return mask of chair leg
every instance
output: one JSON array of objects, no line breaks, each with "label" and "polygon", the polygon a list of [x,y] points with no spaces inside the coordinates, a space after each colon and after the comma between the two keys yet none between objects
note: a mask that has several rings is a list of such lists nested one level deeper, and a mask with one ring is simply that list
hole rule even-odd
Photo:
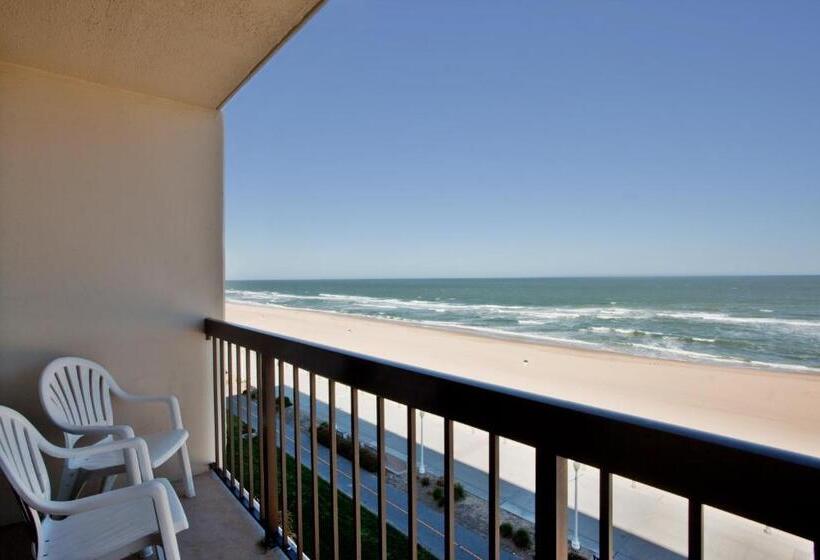
[{"label": "chair leg", "polygon": [[185,491],[186,497],[191,498],[196,496],[188,451],[186,442],[181,447],[179,451],[180,455],[181,465],[185,482]]},{"label": "chair leg", "polygon": [[101,493],[109,492],[113,489],[116,482],[117,474],[113,474],[105,477],[101,489]]},{"label": "chair leg", "polygon": [[75,469],[70,469],[64,464],[60,478],[60,482],[56,499],[59,501],[65,501],[73,499],[72,493],[74,489],[75,483],[79,477],[79,472]]},{"label": "chair leg", "polygon": [[87,481],[89,477],[88,473],[79,469],[70,469],[64,467],[61,475],[60,484],[58,491],[57,500],[62,501],[72,500],[78,497],[84,485]]},{"label": "chair leg", "polygon": [[173,530],[173,527],[170,527],[170,531],[166,533],[160,528],[162,542],[161,546],[154,547],[157,553],[157,560],[181,560],[181,556],[178,547],[176,534]]}]

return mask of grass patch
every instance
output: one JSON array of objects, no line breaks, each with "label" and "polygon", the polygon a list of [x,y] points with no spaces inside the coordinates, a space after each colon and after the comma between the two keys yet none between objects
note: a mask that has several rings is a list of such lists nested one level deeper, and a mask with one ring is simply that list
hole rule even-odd
[{"label": "grass patch", "polygon": [[[332,513],[330,484],[320,477],[318,482],[319,498],[319,538],[320,558],[332,558]],[[305,553],[312,558],[316,558],[313,538],[312,495],[312,474],[309,467],[302,465],[301,470],[302,481],[303,543]],[[337,494],[339,516],[340,558],[353,557],[353,501],[340,490]],[[361,534],[362,556],[363,560],[378,560],[378,517],[362,506],[361,511]],[[254,492],[258,496],[260,487],[259,446],[258,437],[246,438],[242,440],[243,465],[242,474],[246,488],[250,479],[250,465],[248,465],[248,446],[250,441],[253,470]],[[288,530],[292,537],[296,531],[296,462],[294,457],[287,455]],[[402,560],[407,558],[407,538],[401,531],[387,524],[387,546],[388,558],[392,560]],[[239,457],[239,422],[234,422],[232,440],[235,444],[233,451],[228,445],[224,457],[233,457],[238,473]],[[418,560],[435,560],[436,556],[419,546],[418,551]],[[281,490],[281,472],[277,484]]]}]

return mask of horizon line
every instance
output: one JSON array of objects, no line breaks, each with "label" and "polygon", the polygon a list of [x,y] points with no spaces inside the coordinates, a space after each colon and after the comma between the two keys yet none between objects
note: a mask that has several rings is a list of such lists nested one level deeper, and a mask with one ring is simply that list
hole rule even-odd
[{"label": "horizon line", "polygon": [[540,279],[544,280],[555,279],[617,279],[686,278],[762,278],[785,277],[820,277],[820,272],[812,273],[766,273],[744,274],[708,274],[633,274],[565,275],[544,276],[540,275],[514,276],[445,276],[407,277],[403,276],[343,277],[305,277],[281,278],[272,277],[240,278],[226,278],[224,282],[278,281],[292,281],[296,282],[305,281],[363,281],[386,280],[511,280]]}]

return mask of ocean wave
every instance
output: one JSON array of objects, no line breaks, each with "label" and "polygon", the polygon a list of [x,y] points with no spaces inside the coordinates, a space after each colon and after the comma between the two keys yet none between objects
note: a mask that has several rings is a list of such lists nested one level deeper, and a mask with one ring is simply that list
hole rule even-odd
[{"label": "ocean wave", "polygon": [[641,349],[647,350],[659,357],[676,357],[685,358],[694,361],[698,361],[722,363],[752,367],[759,367],[769,369],[786,370],[798,372],[820,372],[820,368],[816,367],[787,363],[772,362],[717,355],[674,347],[635,343],[631,346]]},{"label": "ocean wave", "polygon": [[654,352],[684,356],[692,358],[713,360],[717,361],[737,363],[744,363],[743,359],[732,357],[727,357],[675,347],[657,345],[653,344],[633,343],[632,347],[649,350]]},{"label": "ocean wave", "polygon": [[815,339],[820,339],[820,320],[784,317],[767,308],[757,310],[757,316],[746,316],[742,313],[655,307],[627,307],[614,301],[603,300],[594,305],[508,305],[493,303],[469,303],[451,298],[405,298],[326,293],[298,294],[266,290],[226,289],[226,300],[230,302],[376,317],[443,328],[455,329],[562,345],[599,348],[658,357],[820,373]]},{"label": "ocean wave", "polygon": [[604,346],[599,343],[563,337],[559,337],[536,333],[524,332],[488,327],[470,325],[454,322],[428,320],[430,321],[413,321],[413,322],[424,325],[455,330],[465,330],[485,333],[497,336],[502,336],[506,338],[516,338],[537,340],[554,342],[558,344],[570,346],[600,347]]},{"label": "ocean wave", "polygon": [[[820,334],[820,321],[773,317],[751,317],[731,315],[727,313],[703,311],[675,311],[640,308],[588,306],[533,306],[490,304],[475,304],[417,299],[382,298],[369,296],[323,293],[316,295],[296,294],[268,291],[234,290],[228,289],[225,294],[230,301],[246,301],[276,304],[295,304],[301,301],[310,306],[309,302],[327,302],[342,311],[360,309],[446,313],[482,318],[502,318],[514,320],[523,325],[536,325],[552,322],[587,320],[615,321],[624,320],[672,320],[685,322],[783,327],[801,330],[808,334]],[[625,334],[624,330],[616,328],[609,332]],[[605,327],[593,327],[601,330],[595,332],[604,332]]]},{"label": "ocean wave", "polygon": [[586,331],[601,334],[618,334],[632,336],[659,336],[663,333],[659,333],[651,331],[645,331],[638,329],[594,326],[582,329]]},{"label": "ocean wave", "polygon": [[655,314],[659,317],[702,322],[758,325],[777,325],[795,327],[808,327],[814,329],[820,329],[820,321],[781,318],[763,317],[745,317],[733,316],[725,313],[707,312],[676,312],[660,311]]},{"label": "ocean wave", "polygon": [[572,320],[586,317],[599,319],[632,318],[647,318],[651,313],[645,310],[619,307],[589,307],[533,306],[490,304],[473,304],[415,299],[382,298],[369,296],[323,293],[316,295],[291,294],[271,291],[256,291],[227,289],[226,296],[234,301],[266,301],[273,303],[302,300],[307,301],[322,301],[342,306],[347,305],[360,308],[387,309],[400,309],[437,312],[447,312],[490,316],[495,315],[515,317],[525,321],[549,321]]}]

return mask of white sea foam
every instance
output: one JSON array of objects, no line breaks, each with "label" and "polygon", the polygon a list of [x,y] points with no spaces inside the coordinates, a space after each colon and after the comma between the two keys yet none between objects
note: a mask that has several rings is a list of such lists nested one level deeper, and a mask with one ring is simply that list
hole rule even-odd
[{"label": "white sea foam", "polygon": [[820,372],[820,368],[795,364],[770,362],[755,360],[746,360],[739,358],[722,356],[673,347],[660,346],[648,344],[640,344],[636,343],[631,346],[648,350],[661,357],[670,356],[676,356],[693,360],[700,361],[742,365],[749,367],[760,367],[768,369],[784,370],[800,372]]},{"label": "white sea foam", "polygon": [[[567,321],[586,319],[613,321],[630,319],[643,320],[659,319],[706,323],[785,327],[804,330],[808,333],[820,333],[820,321],[770,317],[747,317],[730,315],[726,313],[699,311],[672,311],[636,308],[614,307],[553,307],[491,304],[470,304],[418,299],[407,300],[395,298],[380,298],[367,296],[321,293],[317,295],[302,295],[269,291],[227,290],[226,294],[229,301],[246,302],[259,302],[272,304],[321,301],[332,304],[341,311],[360,309],[395,310],[458,314],[488,318],[497,317],[513,319],[522,325],[538,325],[546,322]],[[623,330],[615,329],[611,332],[624,334]]]},{"label": "white sea foam", "polygon": [[478,326],[470,325],[465,325],[460,323],[443,321],[417,321],[418,323],[430,326],[440,327],[458,330],[464,330],[481,332],[498,336],[528,339],[554,342],[562,345],[596,347],[603,347],[598,343],[569,338],[551,336],[542,334],[511,331],[510,330]]},{"label": "white sea foam", "polygon": [[[298,294],[270,291],[227,289],[225,298],[231,302],[373,316],[428,325],[566,345],[604,348],[654,356],[799,371],[820,372],[820,367],[765,361],[769,357],[780,357],[776,348],[782,336],[805,346],[820,337],[820,320],[771,316],[773,310],[765,308],[758,309],[760,316],[745,316],[715,311],[620,307],[616,301],[592,306],[536,306],[463,303],[453,299],[407,299],[330,293]],[[736,343],[747,344],[753,353],[744,358],[737,357]],[[815,353],[810,349],[792,352],[796,356],[803,354],[810,361]],[[783,354],[788,361],[791,355]]]},{"label": "white sea foam", "polygon": [[670,354],[678,356],[684,356],[700,360],[706,360],[740,364],[747,363],[743,359],[718,356],[712,354],[682,349],[682,348],[649,344],[633,343],[633,347],[644,349],[661,354]]},{"label": "white sea foam", "polygon": [[321,293],[317,295],[304,295],[267,291],[236,290],[230,289],[225,292],[230,301],[265,301],[270,303],[291,302],[300,300],[309,301],[322,301],[342,306],[347,305],[355,307],[381,309],[401,309],[423,311],[511,316],[526,320],[554,321],[579,319],[585,317],[603,319],[624,318],[628,317],[637,318],[649,317],[652,313],[645,310],[616,307],[554,307],[489,304],[469,304],[417,299],[408,300],[402,299],[340,294]]},{"label": "white sea foam", "polygon": [[814,329],[820,329],[820,321],[764,317],[744,317],[732,316],[725,313],[705,312],[662,312],[655,313],[659,317],[693,321],[736,324],[761,325],[775,325],[795,327],[808,327]]}]

